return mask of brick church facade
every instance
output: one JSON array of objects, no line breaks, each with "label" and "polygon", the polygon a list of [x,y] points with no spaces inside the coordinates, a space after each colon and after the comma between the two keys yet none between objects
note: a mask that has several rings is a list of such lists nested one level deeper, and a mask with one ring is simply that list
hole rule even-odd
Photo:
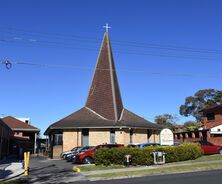
[{"label": "brick church facade", "polygon": [[156,124],[150,122],[130,111],[124,108],[119,87],[112,51],[108,32],[105,32],[96,65],[95,70],[85,106],[77,111],[49,126],[45,133],[49,138],[50,147],[53,158],[59,157],[60,153],[71,149],[77,146],[84,146],[88,145],[93,146],[104,143],[117,143],[126,145],[130,143],[159,142],[159,134],[162,127]]}]

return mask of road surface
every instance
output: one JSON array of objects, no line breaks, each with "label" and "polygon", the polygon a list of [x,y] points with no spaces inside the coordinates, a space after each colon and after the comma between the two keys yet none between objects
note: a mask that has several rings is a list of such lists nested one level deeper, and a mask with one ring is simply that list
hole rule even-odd
[{"label": "road surface", "polygon": [[85,181],[81,182],[77,182],[80,184],[126,184],[222,184],[222,170],[213,170],[209,171],[199,172],[188,173],[178,174],[174,174],[155,176],[149,176],[136,178],[124,179],[113,180],[103,181],[97,181],[89,182]]}]

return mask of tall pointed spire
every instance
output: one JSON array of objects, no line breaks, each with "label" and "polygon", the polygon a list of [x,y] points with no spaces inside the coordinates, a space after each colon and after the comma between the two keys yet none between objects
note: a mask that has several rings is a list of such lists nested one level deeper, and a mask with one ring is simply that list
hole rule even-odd
[{"label": "tall pointed spire", "polygon": [[89,108],[97,113],[103,117],[110,120],[115,120],[115,121],[119,120],[123,109],[123,106],[117,77],[115,68],[110,41],[108,32],[105,32],[97,61],[97,62],[93,78],[85,106]]}]

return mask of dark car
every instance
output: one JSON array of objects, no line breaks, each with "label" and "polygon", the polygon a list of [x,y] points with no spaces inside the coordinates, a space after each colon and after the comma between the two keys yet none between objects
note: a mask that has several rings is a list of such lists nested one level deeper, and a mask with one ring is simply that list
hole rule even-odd
[{"label": "dark car", "polygon": [[96,150],[103,148],[117,148],[124,147],[124,145],[122,144],[100,144],[102,145],[98,145],[92,149],[85,152],[80,153],[77,155],[76,156],[76,163],[78,163],[89,164],[94,163],[94,154]]},{"label": "dark car", "polygon": [[74,148],[68,151],[63,152],[60,154],[60,158],[65,159],[67,155],[72,154],[72,153],[77,151],[83,147],[74,147]]},{"label": "dark car", "polygon": [[204,154],[222,154],[222,146],[218,145],[215,145],[209,142],[199,142],[201,146],[201,148]]}]

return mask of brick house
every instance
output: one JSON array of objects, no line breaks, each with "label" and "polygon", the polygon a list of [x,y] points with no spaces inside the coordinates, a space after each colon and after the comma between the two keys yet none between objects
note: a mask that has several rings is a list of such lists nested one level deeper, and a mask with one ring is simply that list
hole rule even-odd
[{"label": "brick house", "polygon": [[207,131],[207,141],[217,145],[222,145],[222,105],[214,105],[203,109],[202,111],[203,115],[203,123],[204,129],[208,130]]},{"label": "brick house", "polygon": [[26,151],[30,151],[31,153],[35,153],[36,147],[36,143],[37,135],[40,131],[39,129],[31,125],[16,118],[9,116],[8,116],[1,119],[11,130],[13,134],[13,137],[11,141],[10,148],[10,154],[20,158],[24,157],[23,156],[23,152]]},{"label": "brick house", "polygon": [[207,141],[216,145],[222,145],[222,105],[212,105],[214,106],[207,107],[201,110],[202,114],[202,123],[203,127],[198,130],[190,131],[174,132],[175,141],[184,142],[204,141]]},{"label": "brick house", "polygon": [[130,143],[155,142],[159,142],[159,134],[162,127],[156,124],[152,123],[137,115],[123,107],[121,95],[114,63],[114,61],[108,32],[105,32],[99,54],[96,66],[86,102],[84,107],[68,116],[49,126],[44,134],[48,136],[53,159],[54,158],[59,157],[60,153],[71,149],[77,146],[95,145],[105,143],[117,143],[126,145]]},{"label": "brick house", "polygon": [[10,154],[10,144],[13,137],[13,133],[11,129],[0,119],[0,159],[2,159],[6,157]]}]

